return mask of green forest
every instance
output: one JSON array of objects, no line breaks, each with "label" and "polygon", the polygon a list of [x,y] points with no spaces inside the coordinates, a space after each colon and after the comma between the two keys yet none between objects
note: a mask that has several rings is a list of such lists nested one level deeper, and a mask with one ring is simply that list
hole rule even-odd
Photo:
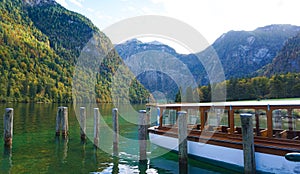
[{"label": "green forest", "polygon": [[[108,38],[93,25],[90,20],[79,14],[67,10],[55,2],[42,4],[35,6],[31,6],[23,3],[22,0],[1,0],[0,3],[0,93],[0,102],[47,102],[68,103],[73,102],[72,95],[72,79],[77,59],[85,45],[94,35],[99,36],[103,51],[109,49],[111,44]],[[99,72],[97,72],[97,83],[94,87],[97,102],[112,102],[111,90],[112,78],[120,65],[125,64],[114,50],[108,50],[109,52],[105,60],[99,65]],[[120,94],[127,97],[126,101],[134,102],[145,102],[149,95],[148,91],[139,84],[132,76],[129,70],[125,70],[124,77],[133,79],[129,91],[124,91],[130,95]],[[80,98],[77,102],[81,102]]]},{"label": "green forest", "polygon": [[[211,91],[219,92],[219,91],[223,92],[223,90],[219,90],[225,88],[226,94],[225,95],[227,101],[240,100],[257,100],[268,99],[291,98],[296,98],[300,97],[300,73],[289,73],[285,74],[279,74],[268,77],[264,76],[248,78],[234,78],[225,81],[221,83],[205,86],[201,86],[192,90],[188,87],[183,95],[181,89],[177,94],[175,100],[177,102],[181,101],[190,102],[207,102],[211,101]],[[196,100],[194,96],[198,96]]]}]

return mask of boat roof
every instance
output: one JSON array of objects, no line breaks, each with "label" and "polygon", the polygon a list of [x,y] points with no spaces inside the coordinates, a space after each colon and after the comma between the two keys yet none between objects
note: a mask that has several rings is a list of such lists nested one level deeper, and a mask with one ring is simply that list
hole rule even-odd
[{"label": "boat roof", "polygon": [[167,108],[189,107],[246,107],[244,108],[253,107],[262,107],[279,106],[283,106],[300,108],[300,99],[294,99],[292,100],[270,100],[250,101],[243,101],[215,102],[192,103],[183,103],[163,104],[149,104],[146,106],[154,106],[162,108],[166,107]]}]

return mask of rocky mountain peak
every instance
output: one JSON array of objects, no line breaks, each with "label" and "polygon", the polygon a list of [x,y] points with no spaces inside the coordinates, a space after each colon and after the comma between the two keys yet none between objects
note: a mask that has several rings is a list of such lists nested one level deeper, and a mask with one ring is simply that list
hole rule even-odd
[{"label": "rocky mountain peak", "polygon": [[34,6],[46,4],[56,4],[56,1],[54,0],[23,0],[23,3],[27,5]]}]

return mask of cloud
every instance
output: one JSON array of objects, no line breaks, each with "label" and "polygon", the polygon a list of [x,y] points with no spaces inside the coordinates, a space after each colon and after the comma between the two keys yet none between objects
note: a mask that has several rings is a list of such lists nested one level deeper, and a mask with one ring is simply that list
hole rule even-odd
[{"label": "cloud", "polygon": [[91,8],[87,8],[88,11],[92,13],[96,11],[95,10]]},{"label": "cloud", "polygon": [[82,8],[83,7],[82,2],[84,2],[84,0],[69,0],[69,1],[77,6]]},{"label": "cloud", "polygon": [[68,7],[68,5],[66,1],[67,0],[56,0],[56,2],[65,7]]},{"label": "cloud", "polygon": [[246,1],[234,0],[201,0],[203,1],[195,0],[150,0],[153,2],[163,3],[166,15],[177,19],[189,24],[200,32],[209,42],[213,42],[224,33],[230,30],[253,30],[259,27],[272,24],[287,24],[300,25],[300,22],[297,8],[299,8],[300,4],[300,0],[289,0],[285,1],[281,0],[250,0]]}]

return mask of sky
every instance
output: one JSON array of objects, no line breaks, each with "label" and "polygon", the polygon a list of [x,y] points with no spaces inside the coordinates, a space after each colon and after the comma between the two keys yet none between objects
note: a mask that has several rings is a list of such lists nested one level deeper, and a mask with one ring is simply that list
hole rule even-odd
[{"label": "sky", "polygon": [[[111,25],[127,18],[145,15],[160,15],[174,18],[183,22],[195,29],[211,44],[224,33],[233,30],[237,31],[242,30],[250,31],[260,27],[272,24],[290,24],[300,26],[299,10],[300,4],[300,0],[55,0],[68,9],[82,14],[87,17],[101,30],[102,30]],[[178,48],[178,52],[184,52],[187,50],[179,50],[182,48]],[[163,42],[163,40],[155,39]]]}]

